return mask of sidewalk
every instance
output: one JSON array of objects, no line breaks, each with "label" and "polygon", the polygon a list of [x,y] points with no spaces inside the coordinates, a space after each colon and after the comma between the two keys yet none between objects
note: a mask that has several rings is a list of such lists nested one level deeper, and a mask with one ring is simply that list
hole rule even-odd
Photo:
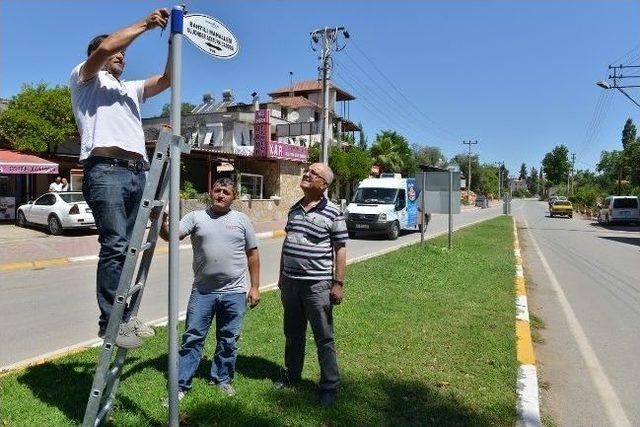
[{"label": "sidewalk", "polygon": [[[67,263],[74,258],[94,256],[98,254],[100,246],[97,240],[98,236],[96,229],[82,230],[71,230],[60,236],[49,235],[44,229],[34,228],[21,228],[11,224],[0,224],[0,271],[5,271],[36,267],[40,264]],[[255,222],[254,227],[259,239],[270,238],[284,235],[285,220],[277,221]],[[167,243],[160,239],[158,243],[158,248],[166,247]]]}]

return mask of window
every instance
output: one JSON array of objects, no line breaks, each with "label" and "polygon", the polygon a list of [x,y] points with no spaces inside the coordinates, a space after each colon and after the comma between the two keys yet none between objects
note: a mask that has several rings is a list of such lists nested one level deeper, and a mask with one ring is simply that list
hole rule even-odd
[{"label": "window", "polygon": [[636,198],[616,198],[613,202],[613,208],[616,209],[634,209],[638,208],[638,199]]},{"label": "window", "polygon": [[398,193],[398,196],[396,200],[395,207],[396,210],[399,211],[405,208],[406,204],[405,197],[405,191],[404,189],[400,189]]},{"label": "window", "polygon": [[240,188],[238,190],[241,200],[242,198],[263,199],[263,175],[241,173],[240,175],[239,184]]},{"label": "window", "polygon": [[48,194],[43,196],[36,200],[34,204],[37,205],[48,205],[46,206],[54,205],[56,200],[54,195],[50,194]]},{"label": "window", "polygon": [[67,203],[83,202],[86,200],[85,199],[82,193],[67,193],[63,194],[59,194],[60,198]]},{"label": "window", "polygon": [[391,188],[359,188],[356,193],[353,201],[356,203],[365,204],[391,204],[395,203],[396,197],[398,190]]}]

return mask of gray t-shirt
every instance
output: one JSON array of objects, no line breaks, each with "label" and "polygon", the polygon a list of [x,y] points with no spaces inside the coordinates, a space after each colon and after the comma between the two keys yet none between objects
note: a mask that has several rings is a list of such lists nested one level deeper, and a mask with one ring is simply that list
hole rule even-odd
[{"label": "gray t-shirt", "polygon": [[247,260],[246,251],[258,247],[254,229],[246,214],[233,210],[223,215],[218,215],[208,209],[188,213],[180,221],[180,235],[191,235],[193,255],[194,286],[204,292],[240,293],[248,291],[249,285],[247,274]]}]

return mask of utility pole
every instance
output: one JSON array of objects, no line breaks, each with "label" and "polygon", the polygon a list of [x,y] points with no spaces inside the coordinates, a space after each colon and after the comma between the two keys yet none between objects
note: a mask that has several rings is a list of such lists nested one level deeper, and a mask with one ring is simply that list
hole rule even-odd
[{"label": "utility pole", "polygon": [[640,107],[640,103],[633,98],[625,91],[622,89],[631,88],[640,88],[640,86],[637,81],[632,81],[632,84],[624,84],[624,82],[618,82],[622,79],[636,79],[640,78],[640,75],[624,75],[624,69],[640,69],[640,65],[621,65],[617,66],[609,65],[608,69],[613,70],[613,74],[609,74],[608,78],[613,80],[613,84],[603,80],[595,84],[604,89],[616,89],[622,93],[626,97],[637,106]]},{"label": "utility pole", "polygon": [[571,154],[572,159],[571,174],[571,178],[570,195],[573,195],[574,193],[574,176],[575,160],[576,154],[574,153]]},{"label": "utility pole", "polygon": [[498,199],[502,198],[501,197],[501,184],[502,178],[501,174],[502,170],[501,164],[499,164],[498,167]]},{"label": "utility pole", "polygon": [[471,188],[471,145],[476,145],[478,144],[477,140],[473,141],[469,140],[470,141],[464,141],[461,143],[468,145],[468,167],[467,188],[467,201],[469,201],[469,199]]},{"label": "utility pole", "polygon": [[[310,33],[312,44],[312,49],[314,52],[320,50],[321,54],[318,59],[321,63],[319,70],[321,74],[323,101],[322,110],[322,125],[321,140],[322,144],[320,158],[321,162],[328,165],[329,141],[331,135],[330,131],[329,92],[329,79],[332,63],[331,52],[343,50],[347,43],[339,44],[339,32],[347,40],[350,36],[348,32],[344,27],[326,27],[324,28],[315,30]],[[322,46],[319,45],[322,40]]]}]

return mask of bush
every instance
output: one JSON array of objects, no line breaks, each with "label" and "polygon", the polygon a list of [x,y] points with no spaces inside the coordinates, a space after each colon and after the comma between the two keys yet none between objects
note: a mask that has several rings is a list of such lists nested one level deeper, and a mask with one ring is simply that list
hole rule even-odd
[{"label": "bush", "polygon": [[531,193],[526,189],[519,189],[515,191],[514,191],[512,195],[512,197],[517,198],[526,198],[531,197]]},{"label": "bush", "polygon": [[201,193],[200,193],[196,190],[191,182],[187,180],[183,182],[182,188],[180,192],[180,198],[183,199],[200,199]]}]

